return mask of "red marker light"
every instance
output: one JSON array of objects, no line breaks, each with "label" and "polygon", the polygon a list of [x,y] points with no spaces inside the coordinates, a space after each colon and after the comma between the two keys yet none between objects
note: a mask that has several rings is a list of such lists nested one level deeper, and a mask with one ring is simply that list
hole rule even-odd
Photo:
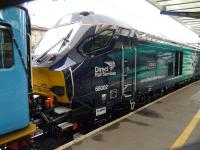
[{"label": "red marker light", "polygon": [[56,55],[52,55],[50,59],[48,61],[49,64],[55,61],[56,59]]}]

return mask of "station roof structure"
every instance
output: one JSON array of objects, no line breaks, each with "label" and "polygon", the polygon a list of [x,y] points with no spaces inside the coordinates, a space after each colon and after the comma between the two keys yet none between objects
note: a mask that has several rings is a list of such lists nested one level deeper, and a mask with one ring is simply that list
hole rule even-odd
[{"label": "station roof structure", "polygon": [[200,0],[146,0],[156,7],[160,9],[160,14],[168,15],[191,30],[200,36]]}]

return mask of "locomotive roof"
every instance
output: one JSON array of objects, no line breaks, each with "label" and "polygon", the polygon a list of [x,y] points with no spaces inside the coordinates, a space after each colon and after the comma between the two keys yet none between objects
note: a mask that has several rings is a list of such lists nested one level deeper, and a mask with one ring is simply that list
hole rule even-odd
[{"label": "locomotive roof", "polygon": [[[140,31],[136,30],[128,24],[116,19],[106,16],[98,14],[94,14],[94,12],[88,12],[85,11],[81,12],[77,12],[67,15],[63,16],[58,22],[56,25],[57,26],[74,23],[75,22],[80,22],[83,24],[88,24],[97,25],[99,24],[117,26],[115,27],[120,27],[128,29],[133,30],[138,39],[142,40],[155,42],[172,45],[176,46],[183,47],[195,50],[199,50],[199,48],[186,44],[174,41],[157,36]],[[65,20],[66,17],[70,17],[70,20],[69,18]]]},{"label": "locomotive roof", "polygon": [[114,26],[118,26],[123,27],[128,29],[132,29],[132,27],[127,24],[123,22],[112,18],[107,16],[96,14],[92,15],[88,15],[90,16],[84,18],[82,21],[83,23],[100,24],[105,24]]},{"label": "locomotive roof", "polygon": [[[60,25],[69,24],[67,23],[81,22],[83,24],[102,24],[107,25],[118,26],[129,29],[131,29],[133,28],[129,25],[123,22],[113,18],[106,16],[98,14],[94,14],[93,12],[77,12],[67,15],[63,16],[58,22],[56,25],[56,26]],[[64,17],[70,17],[70,19],[67,19],[65,20],[69,22],[62,21],[66,18]]]},{"label": "locomotive roof", "polygon": [[138,39],[145,41],[149,41],[153,42],[162,43],[168,45],[176,46],[177,47],[181,47],[189,49],[196,51],[200,51],[200,49],[197,47],[193,46],[183,43],[182,43],[175,41],[164,38],[154,35],[146,33],[141,31],[135,30],[135,33]]}]

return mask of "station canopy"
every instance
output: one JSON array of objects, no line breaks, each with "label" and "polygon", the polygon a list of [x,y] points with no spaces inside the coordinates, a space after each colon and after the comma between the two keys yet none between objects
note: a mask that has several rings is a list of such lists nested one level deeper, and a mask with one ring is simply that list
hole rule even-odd
[{"label": "station canopy", "polygon": [[146,0],[161,10],[160,13],[165,15],[169,15],[170,16],[185,26],[197,34],[200,35],[200,0]]}]

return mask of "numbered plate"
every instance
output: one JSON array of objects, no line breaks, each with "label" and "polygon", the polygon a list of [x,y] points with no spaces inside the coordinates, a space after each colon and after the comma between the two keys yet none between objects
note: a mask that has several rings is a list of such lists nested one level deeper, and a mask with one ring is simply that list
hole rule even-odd
[{"label": "numbered plate", "polygon": [[106,114],[106,107],[102,107],[97,109],[96,110],[96,116],[97,116],[101,115]]}]

